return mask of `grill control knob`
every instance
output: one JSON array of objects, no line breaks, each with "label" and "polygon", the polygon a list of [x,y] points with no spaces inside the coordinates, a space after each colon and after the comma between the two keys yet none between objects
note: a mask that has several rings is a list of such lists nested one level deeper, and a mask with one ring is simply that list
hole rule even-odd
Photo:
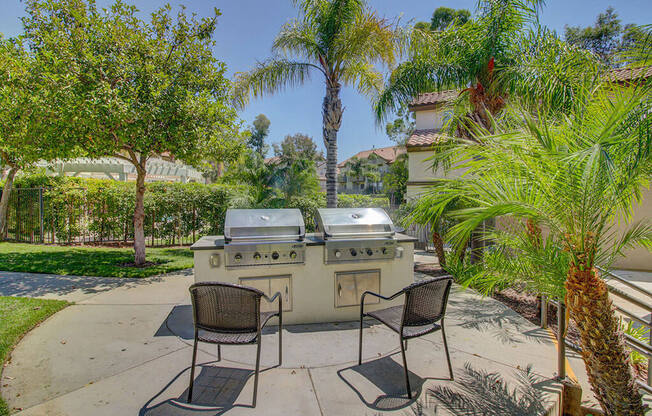
[{"label": "grill control knob", "polygon": [[235,262],[239,263],[242,259],[242,255],[240,253],[236,253],[234,256],[234,258]]},{"label": "grill control knob", "polygon": [[368,256],[372,256],[373,254],[373,250],[369,248],[368,249],[367,247],[366,252]]},{"label": "grill control knob", "polygon": [[279,253],[275,251],[275,252],[272,253],[272,258],[273,260],[277,260],[279,257]]},{"label": "grill control knob", "polygon": [[355,249],[353,247],[352,249],[351,247],[350,252],[352,256],[357,256],[357,253]]},{"label": "grill control knob", "polygon": [[256,260],[260,260],[261,258],[261,254],[259,252],[255,252],[253,256],[254,259]]},{"label": "grill control knob", "polygon": [[289,255],[291,259],[295,259],[297,257],[297,253],[295,251],[291,251],[289,254]]},{"label": "grill control knob", "polygon": [[342,253],[341,254],[340,250],[336,250],[334,251],[334,255],[336,258],[340,258]]}]

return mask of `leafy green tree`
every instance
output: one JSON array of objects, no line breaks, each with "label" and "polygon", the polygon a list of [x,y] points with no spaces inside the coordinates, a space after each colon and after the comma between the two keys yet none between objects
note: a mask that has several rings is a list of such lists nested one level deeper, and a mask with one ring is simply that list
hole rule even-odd
[{"label": "leafy green tree", "polygon": [[224,173],[224,168],[225,164],[234,163],[240,161],[246,150],[246,137],[247,131],[240,131],[235,124],[232,129],[228,129],[224,131],[219,132],[215,138],[215,145],[209,159],[203,165],[203,174],[206,179],[211,182],[217,181]]},{"label": "leafy green tree", "polygon": [[466,9],[454,9],[446,7],[438,7],[433,13],[430,25],[430,30],[439,31],[446,29],[451,23],[455,23],[457,25],[462,25],[470,19],[471,15],[470,11]]},{"label": "leafy green tree", "polygon": [[414,27],[415,30],[430,30],[430,25],[429,23],[424,21],[420,21],[415,24]]},{"label": "leafy green tree", "polygon": [[405,104],[399,107],[396,113],[396,118],[392,121],[386,123],[386,133],[389,138],[400,146],[405,146],[409,137],[415,129],[415,122],[414,113],[408,110]]},{"label": "leafy green tree", "polygon": [[229,81],[224,77],[225,65],[212,55],[213,37],[219,14],[218,10],[209,18],[188,17],[183,8],[174,16],[169,5],[152,12],[149,22],[142,20],[136,7],[119,1],[100,11],[92,0],[27,0],[27,15],[23,20],[30,47],[47,66],[44,70],[56,77],[65,77],[75,98],[71,105],[78,115],[74,123],[60,128],[74,128],[88,156],[114,156],[134,165],[137,175],[135,186],[134,233],[135,265],[145,264],[144,211],[145,178],[147,171],[147,161],[154,156],[167,153],[184,162],[195,165],[211,159],[211,152],[216,150],[219,132],[231,130],[236,120],[236,112],[229,104]]},{"label": "leafy green tree", "polygon": [[265,139],[269,133],[269,128],[271,123],[269,119],[263,114],[258,114],[253,123],[251,135],[249,141],[249,147],[260,154],[264,158],[267,151],[265,143]]},{"label": "leafy green tree", "polygon": [[408,159],[406,153],[398,157],[390,166],[388,171],[382,176],[383,188],[384,192],[390,200],[391,204],[395,206],[400,205],[404,203],[407,190],[407,183],[409,174],[408,169]]},{"label": "leafy green tree", "polygon": [[251,95],[258,97],[283,90],[287,87],[301,85],[314,73],[324,76],[326,91],[322,106],[323,126],[323,138],[327,156],[327,207],[337,207],[337,134],[341,125],[343,112],[340,94],[342,86],[351,85],[364,95],[369,95],[382,88],[382,76],[373,65],[378,63],[392,65],[395,59],[395,33],[390,23],[370,10],[364,0],[294,0],[299,10],[299,17],[284,25],[274,41],[273,47],[274,57],[259,64],[249,72],[237,74],[235,94],[240,105],[245,105]]},{"label": "leafy green tree", "polygon": [[317,194],[320,189],[314,160],[301,158],[299,159],[287,160],[283,161],[276,165],[273,173],[275,186],[283,193],[283,197],[286,202],[290,202],[291,198]]},{"label": "leafy green tree", "polygon": [[[578,326],[585,365],[593,391],[606,415],[641,415],[645,413],[639,390],[632,374],[620,324],[597,266],[609,267],[611,261],[626,249],[638,244],[652,250],[652,223],[647,219],[631,224],[632,206],[640,200],[643,189],[649,186],[652,169],[652,105],[649,100],[651,85],[622,88],[606,85],[577,95],[574,106],[562,117],[543,111],[533,116],[526,111],[519,111],[506,129],[496,126],[496,133],[483,137],[482,142],[466,141],[453,146],[444,154],[435,156],[449,159],[452,165],[467,169],[464,178],[442,180],[432,188],[429,209],[442,212],[453,199],[462,201],[463,208],[447,210],[449,216],[459,222],[449,229],[446,237],[459,247],[484,220],[509,217],[549,230],[549,241],[539,250],[532,250],[536,238],[526,245],[502,240],[509,247],[516,247],[516,255],[500,266],[516,277],[524,270],[530,277],[534,266],[543,264],[547,254],[550,259],[549,270],[563,275],[552,276],[552,282],[564,283],[564,288],[558,286],[556,297],[564,297],[571,316]],[[521,242],[531,238],[532,232],[520,233]],[[569,260],[565,266],[556,262],[559,257]],[[624,223],[626,231],[619,231]]]},{"label": "leafy green tree", "polygon": [[622,25],[617,13],[613,7],[609,7],[605,12],[598,15],[593,26],[583,27],[566,25],[564,29],[565,39],[568,43],[584,48],[594,53],[607,65],[613,67],[621,65],[620,54],[625,50],[633,47],[640,42],[645,42],[644,38],[644,30],[639,26],[632,24]]},{"label": "leafy green tree", "polygon": [[73,139],[70,135],[70,130],[60,130],[52,127],[53,121],[63,119],[66,113],[58,110],[66,99],[67,90],[61,88],[56,78],[43,77],[41,64],[25,49],[22,39],[4,39],[0,34],[0,127],[0,159],[4,168],[9,168],[2,192],[0,203],[0,236],[5,239],[7,231],[7,211],[15,175],[21,170],[28,168],[40,160],[64,159],[71,156],[75,148]]},{"label": "leafy green tree", "polygon": [[301,160],[314,161],[320,161],[324,160],[322,152],[317,150],[317,146],[311,137],[302,133],[297,133],[293,135],[287,135],[281,143],[273,145],[275,156],[276,156],[285,161]]},{"label": "leafy green tree", "polygon": [[413,31],[406,46],[408,59],[394,70],[384,90],[378,98],[375,108],[378,118],[382,120],[421,93],[457,88],[461,92],[454,109],[449,128],[458,137],[472,138],[474,125],[491,128],[493,119],[499,117],[510,96],[525,100],[535,105],[542,103],[559,108],[566,108],[572,103],[574,91],[579,87],[598,79],[598,68],[590,54],[564,43],[552,33],[536,26],[538,1],[497,1],[481,0],[478,5],[477,16],[460,25],[448,26],[442,30],[430,32]]},{"label": "leafy green tree", "polygon": [[[348,176],[352,179],[353,183],[360,185],[360,186],[365,185],[370,182],[374,185],[381,180],[380,173],[377,165],[371,161],[374,159],[372,154],[367,158],[359,158],[355,157],[351,158],[347,164],[348,170]],[[375,188],[371,188],[372,192],[375,192]]]}]

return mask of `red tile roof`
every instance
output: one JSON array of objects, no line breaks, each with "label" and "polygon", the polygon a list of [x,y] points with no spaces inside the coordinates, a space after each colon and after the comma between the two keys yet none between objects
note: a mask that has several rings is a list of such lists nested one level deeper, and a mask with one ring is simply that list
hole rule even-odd
[{"label": "red tile roof", "polygon": [[338,167],[342,167],[352,159],[354,158],[361,159],[365,159],[374,154],[382,158],[388,163],[392,163],[396,160],[398,156],[405,153],[406,151],[405,147],[401,146],[388,146],[390,147],[378,148],[372,149],[359,152],[350,158],[349,158],[338,164]]},{"label": "red tile roof", "polygon": [[414,100],[409,103],[409,108],[412,109],[418,107],[427,106],[451,101],[459,95],[459,91],[455,90],[447,90],[443,91],[424,93],[417,96]]},{"label": "red tile roof", "polygon": [[635,68],[620,68],[614,69],[609,72],[606,77],[609,80],[613,82],[620,82],[631,81],[629,80],[644,78],[644,79],[652,77],[652,65]]},{"label": "red tile roof", "polygon": [[408,139],[407,144],[407,148],[429,147],[436,143],[442,142],[448,138],[448,136],[444,134],[438,129],[425,129],[414,131],[412,135]]}]

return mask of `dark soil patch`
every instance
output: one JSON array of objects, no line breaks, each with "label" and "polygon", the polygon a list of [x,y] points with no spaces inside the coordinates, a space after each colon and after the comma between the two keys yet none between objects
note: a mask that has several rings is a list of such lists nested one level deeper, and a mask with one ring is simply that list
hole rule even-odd
[{"label": "dark soil patch", "polygon": [[414,271],[422,273],[427,274],[434,277],[441,276],[449,274],[441,268],[438,264],[424,264],[420,265],[414,265]]}]

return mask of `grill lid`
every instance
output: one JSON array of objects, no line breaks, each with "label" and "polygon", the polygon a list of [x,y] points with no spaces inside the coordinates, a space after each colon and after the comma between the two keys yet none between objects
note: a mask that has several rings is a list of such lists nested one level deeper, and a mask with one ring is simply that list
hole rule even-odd
[{"label": "grill lid", "polygon": [[317,210],[316,221],[318,230],[322,233],[324,239],[343,238],[392,238],[396,232],[392,221],[388,214],[381,208],[323,208]]},{"label": "grill lid", "polygon": [[226,213],[224,232],[225,241],[246,240],[303,240],[305,236],[305,227],[302,215],[299,209],[228,209]]}]

